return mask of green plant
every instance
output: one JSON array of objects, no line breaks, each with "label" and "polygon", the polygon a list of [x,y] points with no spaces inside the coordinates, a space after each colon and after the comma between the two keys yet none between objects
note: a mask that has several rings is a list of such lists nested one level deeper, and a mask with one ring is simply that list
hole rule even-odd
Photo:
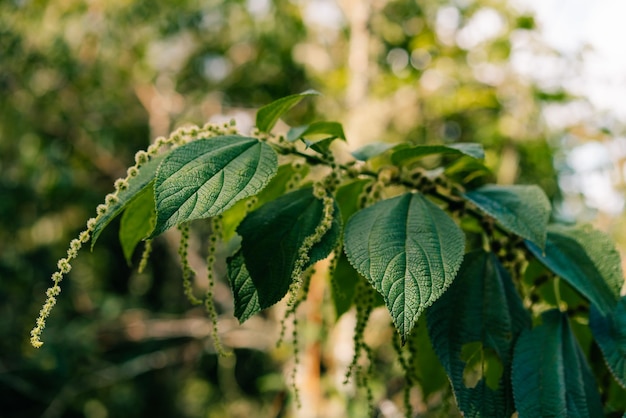
[{"label": "green plant", "polygon": [[[71,241],[67,256],[60,260],[30,342],[38,348],[45,322],[60,292],[59,284],[81,247],[91,241],[92,247],[111,220],[121,214],[120,243],[129,262],[138,243],[146,241],[140,270],[149,258],[151,239],[175,226],[181,231],[180,248],[185,292],[193,304],[204,303],[215,324],[216,312],[212,299],[213,271],[209,272],[209,292],[201,299],[194,295],[193,272],[187,261],[190,221],[210,218],[212,232],[206,258],[210,270],[215,262],[217,242],[240,239],[240,246],[226,261],[235,304],[235,316],[242,322],[287,297],[286,319],[295,318],[298,307],[306,297],[314,264],[329,257],[328,278],[337,318],[356,305],[355,354],[346,375],[367,388],[371,369],[360,355],[372,362],[373,353],[363,337],[372,309],[385,304],[399,339],[392,341],[405,376],[405,410],[411,416],[410,387],[417,384],[426,392],[434,390],[422,354],[431,345],[447,374],[459,409],[467,416],[552,416],[600,416],[623,407],[612,386],[626,384],[626,298],[619,295],[624,282],[618,253],[605,235],[586,226],[549,225],[551,207],[542,189],[533,185],[503,186],[488,184],[491,177],[481,145],[468,142],[442,145],[372,144],[352,153],[353,159],[339,163],[331,148],[334,141],[346,141],[341,124],[334,122],[318,122],[290,129],[285,136],[270,133],[280,116],[314,91],[309,91],[275,101],[257,111],[256,130],[249,136],[240,135],[233,124],[183,128],[136,154],[135,163],[115,186],[78,238]],[[596,343],[615,381],[599,387],[596,381],[607,374],[603,363],[593,356]],[[367,389],[368,400],[373,409],[373,394]],[[215,346],[221,347],[214,327]]]}]

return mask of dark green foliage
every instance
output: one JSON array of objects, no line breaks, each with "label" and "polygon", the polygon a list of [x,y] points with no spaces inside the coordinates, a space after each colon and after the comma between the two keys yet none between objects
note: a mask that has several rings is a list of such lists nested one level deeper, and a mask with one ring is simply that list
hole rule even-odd
[{"label": "dark green foliage", "polygon": [[548,230],[548,236],[545,253],[531,243],[527,243],[529,250],[551,271],[565,280],[589,300],[601,312],[608,315],[612,313],[616,305],[623,278],[619,256],[613,246],[605,235],[596,231],[560,226],[552,226]]},{"label": "dark green foliage", "polygon": [[[176,134],[159,146],[136,154],[137,163],[98,208],[93,224],[92,244],[113,218],[124,210],[119,238],[127,261],[140,240],[154,237],[177,225],[212,217],[206,261],[210,269],[216,265],[217,241],[227,239],[226,269],[234,300],[234,314],[242,323],[289,295],[286,317],[295,316],[311,287],[312,267],[330,256],[330,288],[336,319],[356,305],[355,355],[348,371],[366,391],[370,409],[375,399],[368,380],[373,372],[359,363],[362,352],[372,365],[376,356],[364,337],[373,308],[384,303],[409,358],[396,343],[407,385],[420,384],[426,396],[442,388],[442,367],[449,378],[459,410],[467,417],[508,417],[517,411],[521,417],[550,416],[600,416],[603,408],[586,352],[580,348],[577,337],[589,348],[592,334],[617,382],[624,383],[624,298],[618,298],[623,281],[619,255],[607,236],[585,227],[548,226],[551,209],[545,193],[537,186],[480,184],[491,175],[482,161],[485,152],[479,144],[373,146],[356,153],[357,160],[339,164],[333,154],[334,139],[346,140],[342,126],[336,122],[316,122],[291,130],[286,139],[269,132],[283,113],[313,92],[304,92],[267,105],[257,113],[258,138],[230,134],[235,128],[207,125],[208,138],[192,127],[186,140],[177,143]],[[182,261],[185,290],[193,301],[192,271],[188,259],[189,228],[182,230]],[[81,242],[75,239],[53,278],[56,286],[68,271]],[[214,337],[218,335],[217,314],[213,301],[214,271],[210,270],[206,305],[213,322]],[[588,316],[592,328],[573,333],[567,313]],[[53,286],[33,337],[38,337],[59,291]],[[425,311],[428,326],[415,329]],[[410,414],[410,391],[406,389],[405,404]],[[558,287],[560,277],[581,294],[566,286]],[[545,291],[545,284],[554,279],[552,293]]]},{"label": "dark green foliage", "polygon": [[626,387],[626,297],[621,297],[614,311],[607,315],[602,315],[594,305],[591,305],[589,320],[589,324],[594,338],[602,351],[607,364],[615,379],[619,382],[622,387]]},{"label": "dark green foliage", "polygon": [[324,214],[323,201],[314,196],[312,188],[305,188],[284,195],[262,206],[244,219],[237,229],[242,238],[242,253],[255,290],[258,294],[258,302],[261,309],[269,307],[283,298],[294,280],[299,278],[293,276],[296,265],[301,257],[308,257],[303,267],[304,270],[315,262],[327,257],[336,245],[341,231],[341,221],[336,204],[334,212],[338,215],[333,216],[331,228],[303,255],[302,250],[306,243],[307,238],[315,234],[315,230],[323,220]]},{"label": "dark green foliage", "polygon": [[586,359],[572,332],[567,316],[556,310],[551,310],[541,316],[542,324],[530,330],[524,331],[515,346],[512,380],[516,406],[520,417],[575,416],[595,417],[603,415],[602,405],[595,381]]},{"label": "dark green foliage", "polygon": [[464,197],[476,205],[480,210],[500,223],[503,228],[521,237],[529,240],[543,250],[546,239],[546,230],[551,211],[550,203],[544,192],[538,186],[504,186],[488,185],[465,193]]},{"label": "dark green foliage", "polygon": [[[512,389],[510,381],[514,345],[520,333],[531,326],[530,315],[524,308],[509,274],[494,254],[479,250],[467,253],[455,280],[448,290],[428,311],[428,326],[434,349],[447,372],[452,384],[460,409],[466,416],[477,417],[499,417],[510,416],[515,410],[512,400]],[[463,360],[463,351],[468,349],[470,344],[478,344],[477,364],[472,367],[478,369],[478,381],[469,386],[466,381],[468,361]],[[488,374],[496,368],[500,368],[500,375],[490,382]],[[487,353],[493,353],[491,357]]]}]

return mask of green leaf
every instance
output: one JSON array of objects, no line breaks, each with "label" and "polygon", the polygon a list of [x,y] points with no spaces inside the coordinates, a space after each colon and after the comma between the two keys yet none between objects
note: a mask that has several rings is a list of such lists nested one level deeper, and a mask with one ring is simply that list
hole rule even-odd
[{"label": "green leaf", "polygon": [[428,327],[433,347],[450,378],[459,408],[466,416],[479,417],[510,416],[514,410],[510,378],[514,343],[520,333],[531,325],[530,316],[526,311],[509,275],[494,254],[478,250],[466,254],[456,279],[443,295],[427,312]]},{"label": "green leaf", "polygon": [[174,149],[164,160],[158,170],[154,187],[156,200],[157,220],[153,236],[160,234],[171,227],[190,220],[211,217],[221,213],[242,199],[256,194],[264,188],[277,171],[277,156],[271,147],[255,138],[236,136],[222,136],[209,139],[198,140]]},{"label": "green leaf", "polygon": [[433,349],[431,341],[426,324],[426,316],[421,316],[415,328],[409,338],[413,340],[408,342],[410,346],[413,342],[413,347],[417,347],[417,352],[412,354],[413,373],[418,382],[426,402],[431,395],[437,396],[441,390],[448,387],[449,383],[448,377],[439,359]]},{"label": "green leaf", "polygon": [[323,121],[318,121],[308,125],[291,128],[287,134],[287,140],[292,142],[298,139],[319,136],[323,138],[329,138],[327,137],[337,138],[345,141],[346,139],[342,124],[337,122]]},{"label": "green leaf", "polygon": [[418,145],[406,148],[399,149],[393,153],[391,158],[393,163],[396,165],[403,165],[425,156],[439,154],[466,155],[479,160],[484,160],[484,151],[482,145],[475,143],[454,143],[456,144],[444,145]]},{"label": "green leaf", "polygon": [[616,308],[610,315],[603,315],[592,303],[590,311],[589,323],[593,336],[602,352],[610,371],[622,387],[626,388],[626,296],[620,298]]},{"label": "green leaf", "polygon": [[624,277],[620,254],[611,238],[603,232],[595,229],[590,225],[586,224],[575,227],[555,224],[549,227],[549,231],[568,236],[575,240],[582,246],[593,262],[614,296],[618,299],[624,282]]},{"label": "green leaf", "polygon": [[[296,173],[292,164],[285,164],[278,167],[277,174],[270,180],[269,184],[256,195],[256,203],[249,209],[255,209],[267,202],[275,199],[284,194],[287,189],[287,185]],[[224,240],[228,240],[234,236],[237,227],[245,217],[250,210],[247,208],[249,199],[244,199],[239,201],[229,209],[223,213],[223,222],[224,228],[222,232]],[[298,172],[303,179],[309,172],[309,165],[303,165]]]},{"label": "green leaf", "polygon": [[294,141],[298,139],[302,139],[308,147],[320,153],[324,154],[328,152],[332,142],[337,139],[346,140],[342,125],[337,122],[318,121],[306,126],[291,128],[287,135],[287,140]]},{"label": "green leaf", "polygon": [[358,212],[351,217],[345,229],[345,251],[351,264],[365,277],[383,297],[396,327],[404,342],[423,310],[439,298],[452,282],[463,259],[465,240],[463,232],[445,212],[420,194],[408,193],[397,197],[378,202],[371,206]]},{"label": "green leaf", "polygon": [[581,228],[556,225],[551,225],[548,230],[545,253],[533,243],[527,241],[526,245],[533,255],[555,274],[561,277],[590,301],[604,315],[610,315],[616,305],[623,280],[620,257],[607,236],[597,231],[587,228]]},{"label": "green leaf", "polygon": [[119,192],[118,197],[118,201],[110,206],[106,213],[102,216],[98,217],[92,236],[91,243],[92,250],[99,236],[106,226],[118,215],[124,210],[127,204],[131,201],[151,183],[159,166],[163,160],[169,154],[165,153],[154,157],[140,168],[137,176],[130,178],[128,182],[128,187],[123,191]]},{"label": "green leaf", "polygon": [[310,96],[319,95],[319,92],[312,90],[307,90],[305,92],[288,96],[277,100],[260,108],[257,113],[256,118],[256,125],[259,130],[263,132],[270,132],[280,117],[304,98]]},{"label": "green leaf", "polygon": [[358,199],[367,184],[373,183],[371,179],[359,179],[341,186],[336,190],[335,198],[340,208],[343,222],[345,224],[352,215],[360,209]]},{"label": "green leaf", "polygon": [[326,154],[329,152],[331,144],[338,138],[334,137],[329,137],[331,138],[326,138],[318,141],[304,140],[306,146],[321,154]]},{"label": "green leaf", "polygon": [[476,186],[481,185],[487,182],[492,182],[496,179],[491,170],[480,161],[468,156],[465,156],[457,159],[447,166],[444,171],[445,175],[452,180],[465,185],[470,185],[475,184]]},{"label": "green leaf", "polygon": [[234,301],[234,314],[238,319],[240,323],[244,322],[255,314],[261,311],[261,307],[259,301],[257,290],[244,263],[244,259],[241,249],[227,259],[227,273],[233,293]]},{"label": "green leaf", "polygon": [[[504,367],[497,353],[489,347],[485,347],[481,341],[477,341],[462,345],[460,358],[465,363],[465,367],[463,371],[463,383],[466,388],[475,388],[480,382],[484,381],[486,387],[496,392],[500,387],[500,383],[504,372]],[[476,407],[478,415],[494,415],[491,413],[484,414],[485,404],[484,400],[490,396],[481,394],[480,399],[480,404]],[[489,408],[493,411],[496,402],[492,400],[488,400]],[[499,397],[499,401],[506,400],[506,398]],[[506,401],[501,403],[505,405]]]},{"label": "green leaf", "polygon": [[507,230],[531,241],[543,249],[545,245],[547,226],[551,211],[550,202],[542,189],[534,185],[515,185],[509,186],[487,185],[478,189],[465,193],[464,197],[476,205],[481,211],[494,218]]},{"label": "green leaf", "polygon": [[350,153],[356,159],[362,161],[366,161],[372,158],[382,154],[388,150],[394,148],[399,144],[392,144],[384,142],[374,142],[366,145]]},{"label": "green leaf", "polygon": [[131,259],[135,248],[139,242],[148,237],[154,228],[156,220],[156,214],[153,187],[149,184],[128,204],[122,216],[120,225],[119,238],[124,255],[129,265],[131,264]]},{"label": "green leaf", "polygon": [[332,286],[332,298],[335,310],[336,317],[334,318],[338,319],[349,310],[353,303],[357,285],[359,280],[363,280],[358,273],[349,262],[344,253],[342,253],[338,260],[332,278],[331,276]]},{"label": "green leaf", "polygon": [[567,417],[571,416],[582,417],[603,417],[603,410],[595,380],[583,354],[571,330],[567,316],[557,310],[550,310],[542,315],[542,325],[523,332],[516,343],[513,361],[512,382],[515,402],[520,418],[531,417]]},{"label": "green leaf", "polygon": [[[313,234],[323,218],[323,201],[313,196],[313,189],[309,187],[289,193],[265,204],[247,216],[236,230],[242,237],[242,250],[246,266],[258,295],[260,308],[264,309],[278,302],[287,292],[293,280],[292,273],[299,255],[299,251],[307,237]],[[327,257],[337,244],[341,231],[341,218],[336,203],[331,228],[310,251],[308,266]]]}]

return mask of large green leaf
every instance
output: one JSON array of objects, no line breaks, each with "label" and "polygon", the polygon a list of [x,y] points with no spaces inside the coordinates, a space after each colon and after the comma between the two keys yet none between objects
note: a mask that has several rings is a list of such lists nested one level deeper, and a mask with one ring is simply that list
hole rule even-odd
[{"label": "large green leaf", "polygon": [[256,117],[256,125],[259,130],[263,132],[270,132],[280,117],[304,98],[308,96],[319,95],[319,92],[312,90],[307,90],[305,92],[288,96],[277,100],[262,107],[258,111]]},{"label": "large green leaf", "polygon": [[[466,254],[456,279],[447,291],[427,311],[428,327],[433,347],[450,378],[459,408],[466,417],[509,417],[514,411],[510,378],[514,343],[520,333],[531,325],[531,320],[523,305],[508,273],[493,254],[479,250]],[[468,372],[478,371],[474,384],[468,384]]]},{"label": "large green leaf", "polygon": [[241,249],[232,256],[227,259],[227,273],[233,293],[234,303],[234,314],[238,319],[241,324],[261,310],[257,289],[249,274],[244,262],[244,258]]},{"label": "large green leaf", "polygon": [[126,205],[130,202],[143,190],[152,182],[159,166],[163,160],[168,154],[166,153],[154,157],[140,168],[137,175],[129,179],[127,188],[119,192],[117,202],[110,205],[106,213],[98,218],[92,234],[91,247],[92,249],[104,228],[118,215],[125,209]]},{"label": "large green leaf", "polygon": [[562,278],[583,295],[604,315],[610,315],[616,305],[623,280],[620,257],[610,240],[606,235],[592,229],[558,225],[551,225],[548,230],[545,252],[531,242],[526,242],[527,248],[551,271]]},{"label": "large green leaf", "polygon": [[[255,209],[267,202],[275,199],[286,193],[288,183],[292,179],[296,172],[292,164],[284,164],[279,166],[276,174],[265,188],[255,196],[257,202],[249,208],[249,199],[242,199],[222,214],[224,227],[222,233],[223,239],[227,241],[234,236],[237,227],[251,209]],[[309,173],[309,165],[304,165],[297,171],[303,179]]]},{"label": "large green leaf", "polygon": [[440,154],[466,155],[479,160],[484,159],[484,151],[482,145],[475,143],[455,143],[457,144],[443,145],[418,145],[410,147],[404,147],[395,151],[391,158],[393,163],[397,165],[402,165],[422,157],[430,155]]},{"label": "large green leaf", "polygon": [[242,199],[256,194],[266,186],[277,170],[277,156],[271,147],[255,138],[236,136],[223,136],[198,140],[174,149],[164,160],[158,169],[154,188],[157,214],[157,221],[153,235],[158,235],[171,227],[190,220],[211,217],[221,213]]},{"label": "large green leaf", "polygon": [[534,185],[515,185],[509,186],[487,185],[478,189],[465,193],[464,197],[476,205],[481,211],[494,218],[507,230],[531,241],[543,249],[545,245],[547,226],[551,211],[550,202],[542,189]]},{"label": "large green leaf", "polygon": [[[313,195],[313,190],[309,187],[292,192],[267,203],[248,215],[241,223],[237,229],[242,238],[242,251],[246,266],[255,289],[258,294],[259,308],[264,309],[279,301],[287,292],[293,280],[292,275],[296,262],[299,257],[299,251],[307,237],[312,235],[323,218],[323,202]],[[309,260],[306,267],[328,256],[337,244],[341,231],[341,218],[336,203],[331,228],[309,252]]]},{"label": "large green leaf", "polygon": [[397,197],[381,201],[354,214],[346,225],[345,234],[345,252],[354,268],[371,282],[374,287],[383,297],[396,327],[404,342],[423,310],[439,298],[452,282],[463,259],[465,240],[463,232],[445,212],[420,194],[408,193]]},{"label": "large green leaf", "polygon": [[613,375],[622,386],[626,389],[626,295],[619,300],[614,312],[609,315],[604,315],[597,310],[593,304],[591,306],[589,320],[589,324],[594,338],[598,344],[603,354],[607,364]]},{"label": "large green leaf", "polygon": [[125,258],[130,265],[132,256],[135,248],[140,241],[148,237],[153,230],[156,220],[156,214],[153,188],[148,186],[143,189],[128,205],[122,216],[120,225],[119,238]]},{"label": "large green leaf", "polygon": [[520,418],[551,417],[603,417],[603,410],[595,380],[583,354],[573,334],[566,315],[557,310],[550,310],[542,315],[543,324],[533,329],[522,332],[516,344],[514,353],[512,379],[515,402]]}]

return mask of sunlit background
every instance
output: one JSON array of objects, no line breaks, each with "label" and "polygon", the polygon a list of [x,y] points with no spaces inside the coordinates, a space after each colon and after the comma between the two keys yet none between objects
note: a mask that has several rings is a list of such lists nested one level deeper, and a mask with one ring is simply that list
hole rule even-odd
[{"label": "sunlit background", "polygon": [[[618,0],[517,0],[513,1],[461,0],[216,0],[171,2],[164,0],[7,0],[0,2],[0,329],[0,417],[194,417],[365,416],[365,394],[342,382],[352,354],[353,312],[344,315],[322,344],[316,338],[324,327],[313,320],[321,306],[304,307],[299,377],[304,408],[294,409],[289,379],[293,365],[290,346],[275,347],[281,308],[239,326],[232,314],[232,299],[225,279],[215,289],[222,337],[236,355],[225,358],[216,355],[208,335],[211,327],[202,309],[191,308],[183,295],[176,253],[176,231],[155,242],[155,256],[146,274],[126,266],[113,224],[102,236],[93,252],[81,254],[63,285],[63,293],[44,333],[45,346],[37,351],[28,346],[28,336],[58,258],[132,160],[135,152],[181,125],[235,119],[244,134],[253,126],[255,109],[275,99],[314,87],[324,96],[305,103],[286,116],[281,129],[317,118],[343,122],[351,149],[373,142],[449,143],[468,140],[483,143],[496,183],[539,183],[553,202],[555,221],[592,223],[615,238],[625,261],[624,184],[626,153],[626,56],[623,52],[625,4]],[[397,417],[402,400],[401,379],[391,351],[384,347],[391,337],[383,310],[373,318],[384,330],[366,336],[378,353],[376,368],[379,378],[372,383],[383,417]],[[415,395],[416,410],[426,416],[459,414],[441,400],[448,384],[445,378],[427,384]],[[204,235],[198,234],[191,243],[201,253]],[[206,275],[198,274],[198,290],[206,288]],[[335,313],[324,310],[324,321],[333,323]],[[202,270],[202,256],[191,261]]]}]

